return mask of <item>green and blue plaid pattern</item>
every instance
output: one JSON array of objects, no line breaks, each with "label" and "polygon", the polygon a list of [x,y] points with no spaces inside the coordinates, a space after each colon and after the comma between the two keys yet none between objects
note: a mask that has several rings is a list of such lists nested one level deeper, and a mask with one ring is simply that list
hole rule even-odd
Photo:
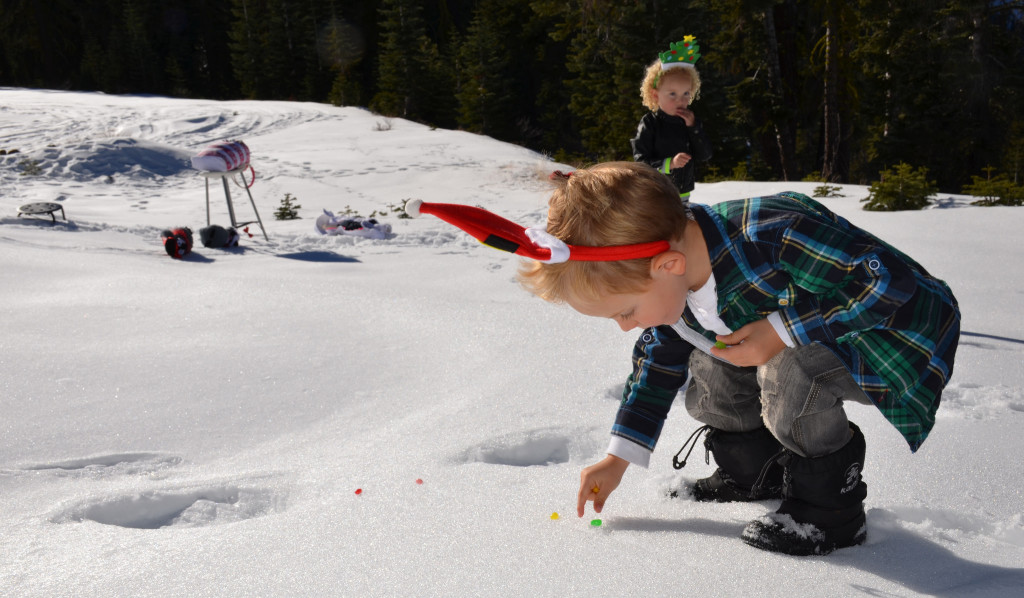
[{"label": "green and blue plaid pattern", "polygon": [[[706,239],[717,285],[719,316],[733,330],[778,311],[796,344],[823,343],[840,358],[870,399],[916,451],[932,429],[942,391],[951,376],[960,330],[960,314],[956,300],[947,285],[903,253],[802,194],[784,193],[773,196],[724,202],[712,206],[692,205],[693,214]],[[679,372],[679,354],[670,358],[673,376],[657,375],[666,369],[656,361],[669,351],[655,347],[647,349],[638,340],[633,367],[613,433],[653,449],[661,423],[655,429],[645,422],[651,414],[668,415],[661,395],[674,392],[686,378],[685,362]],[[686,325],[713,340],[714,333],[704,330],[687,308],[682,317]],[[656,382],[657,389],[647,388],[647,382]]]}]

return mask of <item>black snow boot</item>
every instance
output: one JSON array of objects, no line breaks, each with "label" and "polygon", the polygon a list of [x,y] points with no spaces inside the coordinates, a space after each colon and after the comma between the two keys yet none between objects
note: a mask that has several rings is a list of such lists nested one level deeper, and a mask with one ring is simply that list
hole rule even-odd
[{"label": "black snow boot", "polygon": [[828,554],[836,549],[861,544],[866,540],[866,522],[863,502],[867,493],[867,487],[860,477],[865,454],[865,439],[858,427],[851,423],[852,437],[844,447],[834,453],[816,458],[806,458],[787,451],[781,460],[785,467],[783,483],[783,501],[778,510],[748,524],[741,535],[748,545],[766,550],[800,556]]},{"label": "black snow boot", "polygon": [[[705,431],[705,461],[712,453],[718,467],[711,476],[696,481],[689,489],[694,500],[702,502],[745,502],[781,498],[782,480],[782,468],[774,462],[781,455],[782,447],[765,426],[746,432],[727,432],[707,425],[690,435],[694,445],[700,432]],[[686,458],[679,462],[677,454],[673,461],[677,470],[685,466]]]}]

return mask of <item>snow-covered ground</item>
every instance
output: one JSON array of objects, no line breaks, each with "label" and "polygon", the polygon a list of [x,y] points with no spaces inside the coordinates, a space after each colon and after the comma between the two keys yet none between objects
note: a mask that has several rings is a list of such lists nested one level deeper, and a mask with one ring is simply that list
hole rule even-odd
[{"label": "snow-covered ground", "polygon": [[[872,213],[860,210],[866,187],[848,186],[824,204],[909,253],[951,285],[961,304],[964,330],[953,376],[931,436],[916,455],[873,407],[848,407],[867,438],[868,542],[824,557],[796,558],[757,551],[738,539],[744,524],[777,504],[712,505],[665,498],[665,489],[713,470],[697,457],[679,474],[670,459],[696,423],[678,402],[648,470],[631,468],[596,525],[573,516],[580,468],[602,457],[636,334],[531,297],[513,281],[518,258],[485,247],[435,218],[401,219],[391,210],[410,198],[479,205],[526,225],[542,223],[552,163],[536,153],[485,137],[381,117],[359,108],[280,102],[221,102],[0,88],[0,151],[0,183],[0,596],[913,596],[1024,596],[1024,266],[1024,209],[971,207],[966,198],[941,196],[938,207],[920,212]],[[206,226],[204,182],[187,160],[211,142],[240,138],[251,148],[257,176],[252,192],[270,240],[251,224],[238,249],[196,248],[185,260],[171,260],[159,242],[163,228]],[[388,240],[318,235],[312,224],[321,211],[347,209],[392,225]],[[790,189],[811,194],[814,183],[725,183],[698,185],[693,200],[708,203]],[[66,221],[17,214],[20,205],[41,201],[61,203]],[[301,220],[278,221],[272,216],[287,192],[301,205]],[[211,186],[211,221],[229,225],[223,190]],[[247,196],[231,186],[239,219],[253,218]]]}]

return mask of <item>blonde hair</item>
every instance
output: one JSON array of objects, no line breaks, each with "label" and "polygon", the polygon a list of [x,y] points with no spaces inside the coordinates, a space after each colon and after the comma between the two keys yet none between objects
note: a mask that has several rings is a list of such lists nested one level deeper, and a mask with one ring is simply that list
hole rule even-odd
[{"label": "blonde hair", "polygon": [[[568,179],[559,179],[549,201],[547,232],[571,245],[592,246],[615,246],[666,240],[680,240],[688,219],[686,207],[679,199],[678,192],[668,177],[645,164],[633,162],[610,162],[575,171]],[[565,303],[569,299],[597,300],[609,294],[642,292],[649,285],[651,257],[629,260],[598,262],[570,261],[553,265],[534,261],[523,263],[519,270],[519,282],[532,293],[552,303]]]},{"label": "blonde hair", "polygon": [[683,75],[687,76],[691,83],[691,103],[696,101],[699,97],[701,82],[699,72],[694,67],[676,67],[664,69],[660,60],[656,60],[646,68],[645,76],[641,85],[640,92],[644,106],[653,111],[658,111],[658,103],[655,94],[658,85],[666,79]]}]

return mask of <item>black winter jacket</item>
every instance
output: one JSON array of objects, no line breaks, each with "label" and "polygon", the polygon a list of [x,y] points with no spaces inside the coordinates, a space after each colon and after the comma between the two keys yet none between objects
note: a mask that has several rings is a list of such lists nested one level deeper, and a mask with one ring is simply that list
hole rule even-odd
[{"label": "black winter jacket", "polygon": [[[668,174],[681,194],[688,193],[694,189],[695,179],[695,161],[703,162],[709,160],[712,153],[710,144],[705,136],[700,119],[696,120],[693,127],[688,127],[681,117],[668,115],[659,109],[655,112],[649,112],[643,117],[638,126],[636,137],[631,140],[634,161],[647,163],[661,172]],[[673,157],[680,152],[690,154],[693,159],[681,168],[669,170],[669,165]]]}]

